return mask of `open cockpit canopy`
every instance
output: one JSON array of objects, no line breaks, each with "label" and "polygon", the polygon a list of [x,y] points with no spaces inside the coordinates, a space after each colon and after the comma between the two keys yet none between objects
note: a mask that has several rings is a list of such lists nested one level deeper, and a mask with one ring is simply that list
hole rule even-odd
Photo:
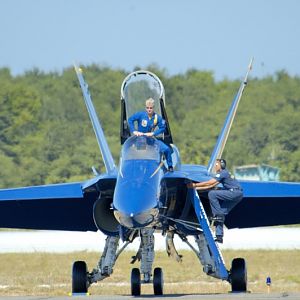
[{"label": "open cockpit canopy", "polygon": [[154,74],[148,71],[137,71],[128,75],[124,80],[121,89],[121,98],[125,100],[126,114],[127,120],[133,114],[139,111],[145,110],[145,101],[150,98],[153,98],[155,102],[155,112],[161,115],[160,99],[164,99],[164,89],[162,84],[158,77]]},{"label": "open cockpit canopy", "polygon": [[172,139],[165,109],[165,99],[164,88],[159,78],[154,74],[148,71],[142,70],[141,70],[130,73],[124,80],[121,87],[121,144],[123,144],[130,135],[128,124],[128,118],[135,113],[141,111],[145,111],[145,101],[151,97],[154,101],[154,109],[157,114],[161,115],[166,122],[167,127],[163,138],[166,143],[172,143]]}]

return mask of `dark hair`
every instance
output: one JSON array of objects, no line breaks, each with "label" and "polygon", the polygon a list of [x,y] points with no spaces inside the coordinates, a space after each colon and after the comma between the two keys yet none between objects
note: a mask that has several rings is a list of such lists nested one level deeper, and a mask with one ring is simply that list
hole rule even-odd
[{"label": "dark hair", "polygon": [[222,159],[217,159],[218,162],[220,162],[221,169],[225,169],[226,167],[226,160],[221,158]]}]

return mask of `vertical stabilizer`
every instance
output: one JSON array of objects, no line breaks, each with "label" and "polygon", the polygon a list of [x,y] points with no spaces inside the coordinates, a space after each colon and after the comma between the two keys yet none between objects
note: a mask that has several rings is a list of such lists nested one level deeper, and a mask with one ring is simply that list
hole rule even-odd
[{"label": "vertical stabilizer", "polygon": [[212,170],[214,166],[215,161],[217,158],[221,158],[231,127],[241,98],[245,87],[246,87],[249,73],[252,68],[253,61],[253,57],[250,61],[247,72],[244,79],[241,84],[239,89],[232,103],[229,111],[225,120],[223,127],[219,136],[216,144],[212,153],[210,160],[208,164],[208,172],[210,173]]},{"label": "vertical stabilizer", "polygon": [[103,131],[95,110],[88,88],[88,86],[84,80],[82,73],[82,70],[74,64],[74,66],[80,85],[83,95],[88,112],[91,120],[96,137],[102,156],[107,173],[112,173],[116,168],[113,158],[108,145]]}]

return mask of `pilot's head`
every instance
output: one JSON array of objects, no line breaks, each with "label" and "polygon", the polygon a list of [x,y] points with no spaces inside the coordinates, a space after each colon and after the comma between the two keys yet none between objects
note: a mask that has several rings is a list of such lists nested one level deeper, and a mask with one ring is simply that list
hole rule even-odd
[{"label": "pilot's head", "polygon": [[154,103],[155,103],[154,99],[150,98],[148,99],[147,99],[145,103],[146,105],[146,110],[148,114],[152,114],[154,110]]},{"label": "pilot's head", "polygon": [[217,172],[226,168],[226,163],[225,159],[221,159],[223,158],[219,159],[216,159],[215,168]]}]

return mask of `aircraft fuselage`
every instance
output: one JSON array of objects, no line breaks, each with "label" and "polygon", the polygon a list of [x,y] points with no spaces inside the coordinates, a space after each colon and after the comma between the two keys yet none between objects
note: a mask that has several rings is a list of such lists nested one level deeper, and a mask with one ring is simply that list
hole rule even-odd
[{"label": "aircraft fuselage", "polygon": [[161,159],[161,155],[159,151],[159,146],[156,139],[143,136],[141,137],[132,137],[127,140],[123,146],[120,166],[115,189],[113,201],[114,215],[120,224],[128,228],[140,228],[151,225],[157,221],[159,210],[160,186],[163,173]]}]

